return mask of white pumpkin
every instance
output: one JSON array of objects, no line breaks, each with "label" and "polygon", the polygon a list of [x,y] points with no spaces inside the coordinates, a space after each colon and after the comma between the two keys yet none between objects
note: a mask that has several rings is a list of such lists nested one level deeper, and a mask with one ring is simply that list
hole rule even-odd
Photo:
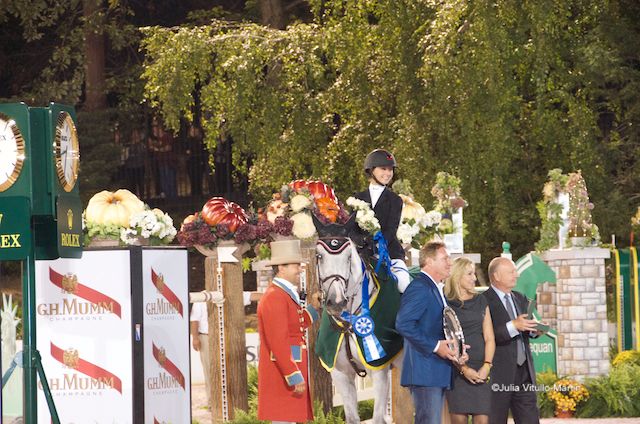
[{"label": "white pumpkin", "polygon": [[416,222],[419,222],[426,213],[424,207],[419,203],[415,201],[409,196],[399,194],[403,201],[403,207],[401,215],[401,222],[408,221],[412,219]]},{"label": "white pumpkin", "polygon": [[102,191],[94,195],[89,202],[85,214],[85,218],[87,222],[104,225],[111,224],[123,227],[129,227],[129,220],[131,215],[144,210],[144,203],[135,195],[128,190],[124,189],[120,189],[115,192]]}]

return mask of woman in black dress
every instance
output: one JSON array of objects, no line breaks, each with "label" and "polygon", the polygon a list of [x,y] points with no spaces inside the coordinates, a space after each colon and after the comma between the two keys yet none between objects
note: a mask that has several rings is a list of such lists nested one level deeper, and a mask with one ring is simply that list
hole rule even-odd
[{"label": "woman in black dress", "polygon": [[461,257],[453,262],[450,278],[446,281],[445,292],[449,306],[453,308],[457,315],[463,330],[466,344],[471,347],[466,351],[469,355],[469,361],[460,368],[455,375],[452,390],[447,393],[447,400],[452,424],[466,424],[470,414],[473,418],[473,424],[487,424],[491,401],[491,387],[488,383],[490,371],[495,350],[495,341],[491,317],[485,296],[479,296],[475,289],[476,280],[474,263],[467,258]]}]

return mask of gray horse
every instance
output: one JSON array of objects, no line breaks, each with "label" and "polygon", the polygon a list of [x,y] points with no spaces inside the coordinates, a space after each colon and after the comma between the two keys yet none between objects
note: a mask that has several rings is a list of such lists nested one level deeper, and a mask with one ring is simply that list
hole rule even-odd
[{"label": "gray horse", "polygon": [[[386,407],[389,399],[390,365],[398,366],[401,361],[401,354],[402,339],[392,326],[395,321],[395,312],[392,305],[384,308],[392,311],[383,324],[375,321],[375,328],[386,329],[384,340],[393,339],[391,349],[386,348],[383,356],[374,361],[365,360],[362,336],[357,336],[359,322],[358,318],[363,312],[362,304],[363,296],[369,296],[369,305],[374,305],[381,300],[383,292],[381,285],[367,268],[354,243],[348,236],[355,226],[355,215],[346,224],[342,225],[331,224],[325,225],[313,217],[319,236],[316,246],[317,270],[324,309],[316,350],[324,367],[331,372],[332,379],[343,400],[345,415],[347,424],[355,424],[360,423],[357,407],[357,397],[355,381],[356,375],[364,376],[370,371],[373,381],[375,398],[373,424],[391,423],[391,419],[386,414]],[[394,287],[387,286],[384,300],[395,304],[399,303],[399,294],[394,282],[386,282]],[[367,281],[366,294],[363,290],[363,283]],[[376,315],[372,308],[372,315]]]}]

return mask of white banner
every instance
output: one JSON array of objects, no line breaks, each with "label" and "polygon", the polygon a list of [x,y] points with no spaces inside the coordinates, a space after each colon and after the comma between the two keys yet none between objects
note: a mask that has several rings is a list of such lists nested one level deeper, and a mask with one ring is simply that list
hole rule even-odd
[{"label": "white banner", "polygon": [[[66,424],[94,423],[98,424],[131,423],[133,407],[131,309],[131,289],[129,255],[128,250],[106,250],[102,251],[85,251],[82,259],[62,259],[36,262],[36,313],[37,345],[61,423]],[[51,420],[41,383],[38,387],[38,423],[49,424]]]},{"label": "white banner", "polygon": [[190,373],[189,353],[190,349],[189,336],[188,267],[186,250],[150,250],[143,250],[142,270],[143,276],[143,306],[144,359],[145,367],[144,372],[145,424],[180,423],[190,423],[191,414]]}]

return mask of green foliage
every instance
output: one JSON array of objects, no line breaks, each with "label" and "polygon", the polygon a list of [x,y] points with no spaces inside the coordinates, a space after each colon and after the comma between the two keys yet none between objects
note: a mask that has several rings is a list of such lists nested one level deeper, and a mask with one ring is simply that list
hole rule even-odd
[{"label": "green foliage", "polygon": [[[554,416],[555,406],[554,402],[549,398],[546,390],[537,390],[537,399],[540,412],[540,417],[545,418]],[[559,379],[556,374],[550,371],[547,371],[536,374],[536,382],[539,387],[552,387],[554,383]]]},{"label": "green foliage", "polygon": [[360,165],[367,152],[376,147],[390,148],[399,160],[399,176],[418,188],[415,200],[428,205],[433,200],[428,190],[440,170],[459,176],[469,206],[465,211],[469,248],[491,258],[502,240],[510,240],[516,257],[532,248],[540,221],[535,206],[549,168],[582,169],[595,206],[593,216],[604,234],[627,232],[628,216],[621,218],[606,210],[631,211],[629,199],[640,185],[638,153],[640,114],[633,106],[640,77],[629,42],[622,42],[625,32],[638,41],[639,6],[628,1],[504,2],[468,2],[461,0],[418,2],[384,0],[376,2],[313,1],[314,23],[290,25],[286,30],[275,30],[256,25],[216,21],[205,27],[144,29],[145,95],[173,125],[193,115],[193,93],[200,97],[209,147],[232,138],[234,166],[249,177],[251,193],[259,206],[290,179],[319,177],[334,186],[342,199],[366,184]]},{"label": "green foliage", "polygon": [[587,380],[585,383],[590,393],[590,398],[576,410],[576,417],[633,417],[640,416],[640,386],[638,382],[640,378],[640,366],[629,364],[624,364],[613,368],[609,375]]},{"label": "green foliage", "polygon": [[79,182],[83,204],[87,203],[90,197],[99,191],[112,189],[117,187],[117,182],[111,180],[111,176],[120,165],[120,148],[113,143],[115,123],[119,114],[114,109],[97,112],[81,112],[77,113],[78,123],[78,130],[80,143],[81,167],[79,174]]}]

